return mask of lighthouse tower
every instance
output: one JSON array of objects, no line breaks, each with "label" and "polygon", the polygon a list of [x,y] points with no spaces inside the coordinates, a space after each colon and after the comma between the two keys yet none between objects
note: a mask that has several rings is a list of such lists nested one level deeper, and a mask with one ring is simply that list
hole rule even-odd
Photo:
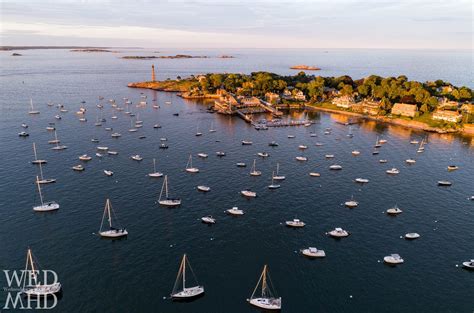
[{"label": "lighthouse tower", "polygon": [[156,80],[155,73],[155,69],[153,64],[152,67],[152,82],[155,82]]}]

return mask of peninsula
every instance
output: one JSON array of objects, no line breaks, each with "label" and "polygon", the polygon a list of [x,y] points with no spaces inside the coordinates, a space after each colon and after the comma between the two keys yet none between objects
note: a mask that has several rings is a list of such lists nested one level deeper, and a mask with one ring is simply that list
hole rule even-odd
[{"label": "peninsula", "polygon": [[353,80],[350,76],[328,77],[309,75],[303,72],[290,76],[283,76],[267,72],[254,72],[248,75],[235,73],[227,74],[217,73],[193,76],[183,79],[179,77],[175,80],[153,81],[130,83],[129,87],[179,92],[183,98],[192,99],[214,98],[214,108],[218,113],[233,114],[244,107],[247,112],[261,112],[260,108],[273,113],[291,109],[304,109],[324,111],[362,117],[388,123],[442,133],[455,132],[474,133],[474,95],[472,90],[466,86],[459,87],[441,80],[422,82],[408,80],[407,76],[389,77],[382,77],[375,75]]}]

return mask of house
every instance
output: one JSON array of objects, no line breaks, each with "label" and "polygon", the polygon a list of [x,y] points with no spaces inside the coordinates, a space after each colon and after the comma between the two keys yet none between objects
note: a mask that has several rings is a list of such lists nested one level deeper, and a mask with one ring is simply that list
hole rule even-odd
[{"label": "house", "polygon": [[306,101],[306,97],[302,91],[297,89],[296,90],[295,88],[293,97],[295,100],[302,101]]},{"label": "house", "polygon": [[347,109],[351,108],[353,104],[355,104],[354,98],[352,96],[347,95],[343,96],[337,97],[331,100],[331,102],[337,106],[337,107]]},{"label": "house", "polygon": [[414,117],[417,112],[417,106],[412,104],[400,103],[395,103],[391,110],[391,114],[397,115],[410,117]]},{"label": "house", "polygon": [[280,96],[278,94],[271,92],[267,92],[265,95],[265,97],[266,101],[273,104],[277,104],[280,103]]},{"label": "house", "polygon": [[457,109],[459,105],[459,102],[455,101],[451,101],[448,99],[444,97],[440,99],[438,99],[438,108],[441,109],[448,108],[452,108]]},{"label": "house", "polygon": [[354,103],[351,108],[353,112],[371,115],[378,115],[379,111],[379,107],[380,103],[376,101],[366,100],[356,103]]},{"label": "house", "polygon": [[248,106],[256,106],[260,105],[260,100],[258,98],[254,97],[244,97],[240,99],[240,101],[241,105]]},{"label": "house", "polygon": [[438,110],[433,113],[432,118],[435,120],[441,120],[449,122],[457,123],[461,121],[462,117],[462,116],[459,112],[455,111],[443,110]]},{"label": "house", "polygon": [[292,98],[292,95],[290,90],[289,89],[285,89],[283,92],[283,98],[288,99]]},{"label": "house", "polygon": [[461,111],[468,114],[474,114],[474,104],[470,103],[466,103],[461,106]]}]

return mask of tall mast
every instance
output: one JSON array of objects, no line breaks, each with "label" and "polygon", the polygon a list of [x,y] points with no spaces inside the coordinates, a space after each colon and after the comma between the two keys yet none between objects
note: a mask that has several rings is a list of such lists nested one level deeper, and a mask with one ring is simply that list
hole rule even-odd
[{"label": "tall mast", "polygon": [[276,171],[278,177],[279,169],[279,163],[277,163],[277,170]]},{"label": "tall mast", "polygon": [[267,287],[266,278],[267,265],[265,265],[263,271],[262,276],[263,274],[262,289],[262,296],[265,296]]},{"label": "tall mast", "polygon": [[110,201],[111,200],[107,199],[106,206],[107,207],[108,219],[110,228],[112,228],[112,221],[110,207]]},{"label": "tall mast", "polygon": [[40,198],[41,202],[42,206],[43,204],[43,199],[41,190],[39,181],[39,177],[37,175],[36,177],[36,181],[37,185]]},{"label": "tall mast", "polygon": [[33,112],[34,108],[33,105],[32,98],[30,98],[30,103],[31,109]]},{"label": "tall mast", "polygon": [[42,164],[41,165],[41,163],[39,164],[40,168],[40,175],[42,181],[43,179]]},{"label": "tall mast", "polygon": [[37,160],[37,156],[36,147],[35,143],[33,143],[33,148],[34,152],[35,160]]},{"label": "tall mast", "polygon": [[185,290],[185,282],[186,278],[185,280],[186,268],[186,254],[184,254],[183,259],[183,290]]},{"label": "tall mast", "polygon": [[154,173],[156,173],[156,161],[154,157],[153,159],[153,163]]}]

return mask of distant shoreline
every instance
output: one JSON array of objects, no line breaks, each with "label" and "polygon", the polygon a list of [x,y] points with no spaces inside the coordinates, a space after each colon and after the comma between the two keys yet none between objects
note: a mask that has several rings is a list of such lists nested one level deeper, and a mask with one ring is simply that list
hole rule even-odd
[{"label": "distant shoreline", "polygon": [[[0,51],[4,51],[23,50],[37,50],[56,49],[109,49],[113,47],[107,47],[85,46],[0,46]],[[144,48],[138,47],[116,47],[114,48],[127,49],[142,49]]]}]

